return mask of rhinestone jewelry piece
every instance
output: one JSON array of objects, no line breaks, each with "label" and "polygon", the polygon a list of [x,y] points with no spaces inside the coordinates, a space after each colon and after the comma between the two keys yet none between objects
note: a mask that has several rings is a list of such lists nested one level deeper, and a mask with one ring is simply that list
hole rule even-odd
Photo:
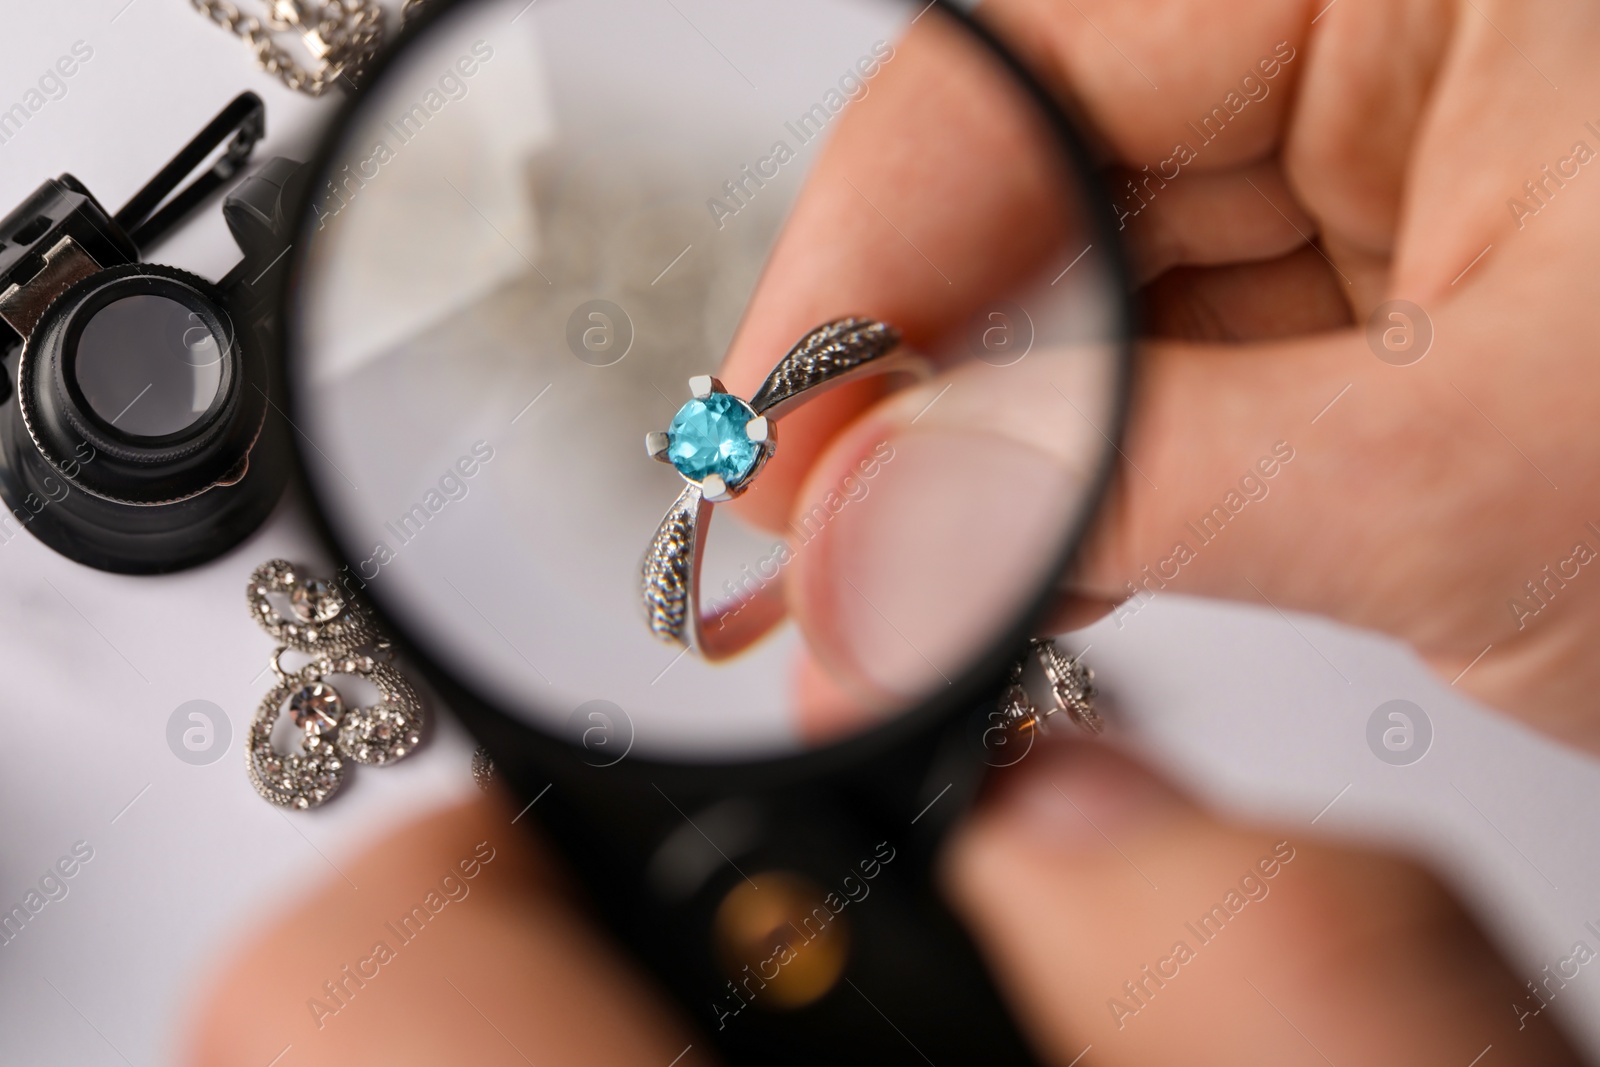
[{"label": "rhinestone jewelry piece", "polygon": [[290,594],[291,609],[301,621],[320,624],[332,621],[345,609],[344,600],[331,583],[318,579],[301,579],[296,581]]},{"label": "rhinestone jewelry piece", "polygon": [[342,698],[331,685],[318,681],[299,689],[291,698],[289,706],[294,722],[309,735],[319,735],[331,732],[337,728],[344,709]]},{"label": "rhinestone jewelry piece", "polygon": [[1050,639],[1036,638],[1030,641],[1026,653],[1012,666],[1010,683],[1000,697],[1002,717],[1012,731],[1019,734],[1034,730],[1047,734],[1050,716],[1060,713],[1088,734],[1097,736],[1103,729],[1105,723],[1092,704],[1097,692],[1094,682],[1094,672],[1082,663],[1080,657],[1068,657]]},{"label": "rhinestone jewelry piece", "polygon": [[472,777],[480,790],[487,792],[490,788],[495,775],[495,765],[486,746],[479,746],[474,753],[471,766]]},{"label": "rhinestone jewelry piece", "polygon": [[[251,617],[276,642],[313,655],[371,644],[377,638],[365,612],[347,600],[332,583],[314,579],[302,580],[288,561],[278,559],[262,564],[252,575],[246,591]],[[269,598],[274,595],[287,598],[291,606],[291,617],[285,619]]]},{"label": "rhinestone jewelry piece", "polygon": [[[251,781],[262,796],[276,805],[304,809],[323,804],[341,785],[349,762],[382,765],[405,757],[420,743],[424,712],[413,688],[397,670],[366,655],[315,660],[293,674],[286,674],[261,703],[250,728],[247,758]],[[380,700],[373,706],[349,708],[326,678],[339,673],[366,677],[380,692]],[[286,699],[297,724],[303,726],[302,753],[281,754],[273,747],[271,736]],[[302,722],[301,707],[317,708]],[[328,724],[324,711],[338,709]]]},{"label": "rhinestone jewelry piece", "polygon": [[[322,804],[336,792],[352,764],[384,765],[407,756],[419,745],[426,715],[416,692],[400,672],[363,649],[388,653],[388,642],[363,611],[330,582],[298,576],[289,562],[275,559],[255,569],[247,591],[251,617],[281,644],[270,661],[278,682],[264,698],[252,721],[245,753],[249,778],[260,795],[273,804],[304,810]],[[360,676],[380,692],[377,703],[352,708],[329,678],[338,675]],[[300,730],[298,751],[279,753],[271,737],[286,707],[292,723]],[[280,663],[290,648],[313,655],[312,661],[290,673]],[[286,618],[276,610],[269,596],[287,597],[293,618]]]},{"label": "rhinestone jewelry piece", "polygon": [[248,733],[246,751],[248,773],[252,784],[263,798],[276,805],[304,810],[322,804],[338,789],[344,778],[345,764],[333,745],[323,735],[307,732],[302,739],[302,753],[279,754],[274,747],[271,736],[283,703],[293,690],[289,686],[301,687],[296,679],[270,690],[259,708]]}]

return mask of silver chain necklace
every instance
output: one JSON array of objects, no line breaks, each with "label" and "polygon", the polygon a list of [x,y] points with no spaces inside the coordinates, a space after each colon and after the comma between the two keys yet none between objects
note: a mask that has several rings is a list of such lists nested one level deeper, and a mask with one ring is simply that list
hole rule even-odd
[{"label": "silver chain necklace", "polygon": [[[190,0],[191,6],[219,26],[245,41],[254,53],[259,68],[278,77],[287,87],[317,98],[342,79],[352,89],[383,44],[384,34],[383,10],[376,0],[264,0],[267,10],[263,18],[245,13],[227,0]],[[299,34],[304,49],[318,66],[303,65],[275,36],[290,32]],[[402,20],[413,17],[429,0],[403,0]]]}]

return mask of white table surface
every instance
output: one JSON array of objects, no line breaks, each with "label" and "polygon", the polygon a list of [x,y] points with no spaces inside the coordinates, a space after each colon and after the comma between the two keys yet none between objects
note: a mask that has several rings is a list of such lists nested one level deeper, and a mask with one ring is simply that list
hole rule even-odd
[{"label": "white table surface", "polygon": [[[192,997],[230,945],[303,886],[336,878],[335,864],[396,823],[470,793],[470,741],[447,719],[416,758],[360,780],[326,809],[288,816],[263,804],[249,787],[237,753],[258,698],[269,643],[243,613],[244,580],[256,564],[275,555],[315,564],[304,516],[286,503],[250,541],[220,560],[182,575],[156,579],[113,577],[67,562],[25,534],[0,546],[0,904],[9,909],[75,841],[89,841],[95,856],[13,942],[0,948],[0,1063],[160,1065],[175,1062]],[[1463,700],[1392,643],[1319,621],[1163,595],[1119,627],[1108,620],[1081,636],[1126,728],[1153,757],[1211,801],[1300,831],[1397,842],[1431,858],[1499,939],[1524,979],[1566,955],[1600,913],[1600,767]],[[75,0],[47,3],[0,3],[0,110],[17,101],[78,40],[95,54],[0,151],[0,208],[8,209],[45,178],[69,169],[110,205],[120,204],[235,93],[249,87],[267,101],[269,134],[256,156],[304,155],[331,104],[296,96],[254,70],[245,51],[178,0]],[[1411,767],[1381,763],[1366,746],[1366,720],[1378,705],[1399,697],[1423,706],[1437,731],[1430,753]],[[165,744],[166,719],[180,703],[211,700],[229,712],[234,746],[225,759],[200,768],[178,761]],[[160,249],[157,259],[215,278],[238,256],[214,210]],[[1583,970],[1552,1007],[1600,1051],[1600,980]]]}]

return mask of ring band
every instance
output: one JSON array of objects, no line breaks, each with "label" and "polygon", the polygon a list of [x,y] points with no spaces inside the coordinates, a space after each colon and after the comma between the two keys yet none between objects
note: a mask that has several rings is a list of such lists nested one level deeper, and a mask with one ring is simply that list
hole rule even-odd
[{"label": "ring band", "polygon": [[643,567],[643,598],[650,630],[660,639],[693,648],[706,660],[725,659],[753,644],[782,620],[785,606],[772,583],[707,617],[701,611],[699,572],[713,504],[734,499],[748,489],[776,448],[776,421],[827,390],[870,376],[897,373],[924,380],[932,373],[925,360],[901,347],[899,331],[884,322],[847,317],[813,329],[781,359],[748,403],[731,395],[715,377],[697,376],[688,380],[692,399],[676,414],[668,431],[648,433],[645,444],[651,457],[674,466],[687,484],[662,521],[648,548]]},{"label": "ring band", "polygon": [[1033,638],[1020,659],[1013,664],[1010,682],[1000,700],[1001,715],[1015,732],[1047,732],[1049,716],[1060,713],[1086,733],[1095,736],[1103,730],[1104,722],[1093,702],[1098,693],[1093,670],[1082,663],[1081,656],[1068,656],[1049,638]]}]

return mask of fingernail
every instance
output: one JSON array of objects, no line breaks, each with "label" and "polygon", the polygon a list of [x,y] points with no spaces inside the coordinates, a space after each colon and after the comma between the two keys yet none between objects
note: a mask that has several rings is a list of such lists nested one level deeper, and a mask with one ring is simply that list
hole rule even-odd
[{"label": "fingernail", "polygon": [[1187,801],[1149,771],[1100,743],[1053,742],[1041,744],[1001,787],[995,804],[1000,814],[1053,847],[1075,850],[1113,850],[1120,842],[1157,827],[1179,816],[1188,806]]},{"label": "fingernail", "polygon": [[[821,470],[809,481],[790,532],[812,538],[796,546],[798,614],[816,653],[826,667],[859,684],[876,700],[898,703],[923,698],[958,679],[1055,577],[1054,569],[1080,498],[1077,480],[1053,455],[1007,436],[961,426],[880,425],[881,436],[851,434],[858,447],[830,459],[828,467],[841,482],[840,490],[828,497],[829,473]],[[821,494],[821,503],[806,504],[810,494]]]}]

